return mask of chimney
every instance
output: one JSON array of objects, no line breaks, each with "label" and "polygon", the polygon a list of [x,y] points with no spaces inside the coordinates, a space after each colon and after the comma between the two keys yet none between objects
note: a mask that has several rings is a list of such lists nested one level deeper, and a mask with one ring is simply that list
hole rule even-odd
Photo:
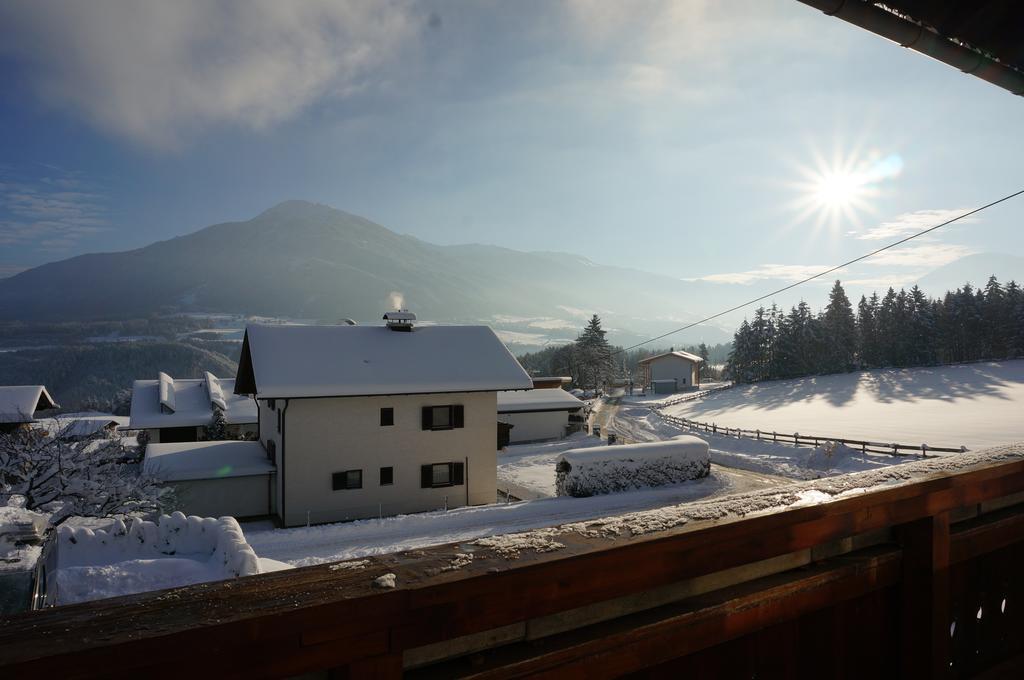
[{"label": "chimney", "polygon": [[396,311],[388,312],[384,314],[383,319],[390,330],[397,331],[403,331],[407,332],[413,330],[413,323],[416,319],[415,314],[405,310],[398,310]]}]

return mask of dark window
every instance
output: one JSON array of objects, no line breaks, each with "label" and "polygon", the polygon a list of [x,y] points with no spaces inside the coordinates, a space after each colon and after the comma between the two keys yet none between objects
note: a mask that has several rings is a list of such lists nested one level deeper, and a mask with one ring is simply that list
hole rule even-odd
[{"label": "dark window", "polygon": [[362,470],[348,470],[348,471],[333,473],[332,478],[332,484],[333,490],[358,489],[362,488]]},{"label": "dark window", "polygon": [[422,429],[427,430],[444,430],[464,427],[464,409],[463,405],[445,405],[443,406],[425,406],[422,410]]},{"label": "dark window", "polygon": [[380,426],[394,426],[394,409],[391,407],[384,407],[380,409]]},{"label": "dark window", "polygon": [[267,445],[267,454],[269,459],[276,462],[276,442],[273,440],[268,440]]},{"label": "dark window", "polygon": [[268,399],[267,402],[268,408],[273,411],[275,408],[276,403],[275,399]]},{"label": "dark window", "polygon": [[430,464],[421,466],[421,488],[434,488],[452,486],[464,484],[464,463],[458,462],[451,463]]},{"label": "dark window", "polygon": [[193,442],[198,441],[197,427],[191,426],[189,427],[181,427],[159,428],[159,439],[160,443],[170,443]]},{"label": "dark window", "polygon": [[380,467],[380,485],[383,486],[389,485],[393,485],[393,467]]}]

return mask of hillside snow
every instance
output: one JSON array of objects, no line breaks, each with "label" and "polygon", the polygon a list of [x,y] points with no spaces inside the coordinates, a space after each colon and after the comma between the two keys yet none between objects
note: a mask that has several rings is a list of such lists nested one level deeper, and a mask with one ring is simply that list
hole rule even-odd
[{"label": "hillside snow", "polygon": [[963,445],[972,450],[1024,440],[1024,360],[908,369],[884,369],[739,386],[710,394],[704,399],[680,403],[663,409],[669,415],[741,428],[876,441],[956,447]]}]

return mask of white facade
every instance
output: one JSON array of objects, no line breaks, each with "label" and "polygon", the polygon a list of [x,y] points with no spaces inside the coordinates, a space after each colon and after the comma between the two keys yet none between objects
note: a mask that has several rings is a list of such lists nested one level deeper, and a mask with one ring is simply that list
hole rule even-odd
[{"label": "white facade", "polygon": [[258,403],[259,439],[277,470],[274,481],[275,513],[285,527],[492,503],[496,500],[497,391],[530,389],[533,382],[489,327],[433,326],[413,328],[406,322],[399,328],[364,326],[250,326],[245,334],[235,391],[255,395]]},{"label": "white facade", "polygon": [[[491,503],[496,501],[496,400],[494,392],[413,395],[260,400],[260,438],[267,450],[272,451],[278,472],[276,479],[277,513],[285,527],[329,522]],[[424,429],[423,408],[462,406],[462,426],[445,429]],[[382,425],[381,409],[391,409],[393,425]],[[434,466],[445,466],[448,479],[434,479]],[[349,488],[349,473],[358,475],[357,488]],[[424,466],[430,467],[430,484],[424,485]],[[461,469],[461,481],[455,475]]]},{"label": "white facade", "polygon": [[570,415],[579,413],[584,405],[582,401],[560,388],[543,388],[526,391],[498,392],[498,420],[513,426],[509,434],[509,443],[518,443],[557,439],[567,436]]},{"label": "white facade", "polygon": [[654,381],[674,381],[675,391],[680,391],[699,386],[700,382],[700,368],[701,358],[685,352],[675,351],[644,359],[640,363],[644,371],[644,385],[650,389]]}]

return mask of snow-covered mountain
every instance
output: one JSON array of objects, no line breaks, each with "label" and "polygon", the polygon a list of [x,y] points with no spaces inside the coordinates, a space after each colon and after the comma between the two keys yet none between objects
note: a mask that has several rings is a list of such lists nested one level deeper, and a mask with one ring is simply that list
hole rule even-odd
[{"label": "snow-covered mountain", "polygon": [[[577,255],[547,252],[525,252],[485,245],[438,246],[394,232],[361,217],[323,205],[289,200],[248,221],[217,224],[196,232],[131,251],[83,255],[33,268],[0,282],[0,320],[75,320],[117,318],[181,311],[212,311],[297,318],[373,320],[392,305],[392,293],[402,294],[405,304],[422,318],[440,321],[483,321],[500,318],[547,319],[556,326],[562,321],[570,338],[588,315],[596,311],[624,331],[623,339],[678,326],[710,310],[712,303],[698,289],[704,285],[631,269],[599,265]],[[729,338],[724,329],[706,328],[691,337],[713,342]]]}]

